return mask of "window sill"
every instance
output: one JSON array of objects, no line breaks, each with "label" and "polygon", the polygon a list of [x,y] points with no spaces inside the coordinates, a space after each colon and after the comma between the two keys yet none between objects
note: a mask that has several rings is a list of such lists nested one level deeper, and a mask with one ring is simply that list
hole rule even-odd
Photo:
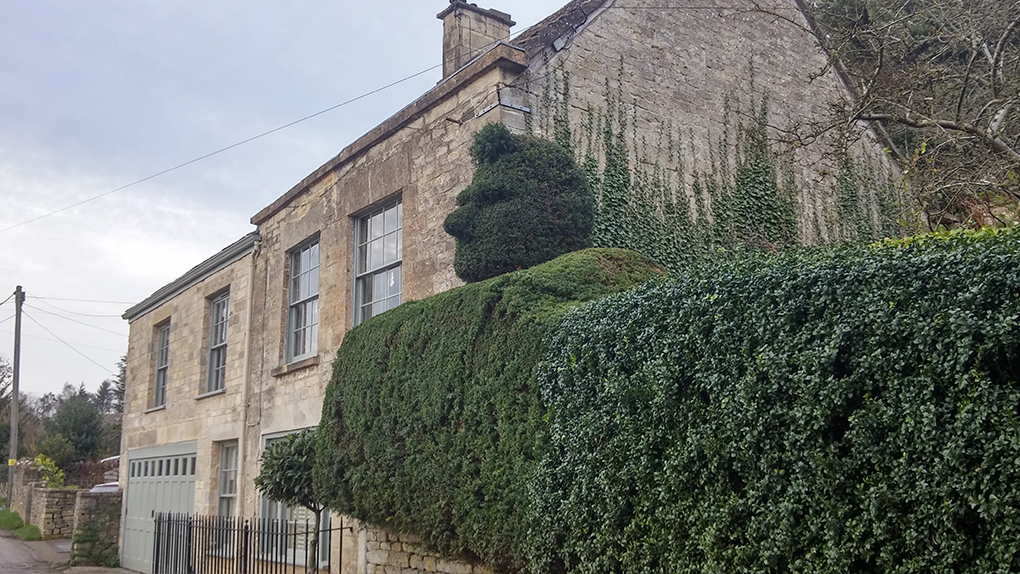
[{"label": "window sill", "polygon": [[220,395],[225,394],[226,390],[225,387],[220,389],[201,394],[195,397],[195,400],[200,400],[202,399]]},{"label": "window sill", "polygon": [[272,377],[280,377],[294,372],[300,370],[320,364],[318,354],[310,357],[300,360],[272,369],[270,373]]},{"label": "window sill", "polygon": [[143,414],[147,414],[159,411],[165,410],[166,407],[165,404],[158,406],[149,408],[144,411],[143,410]]}]

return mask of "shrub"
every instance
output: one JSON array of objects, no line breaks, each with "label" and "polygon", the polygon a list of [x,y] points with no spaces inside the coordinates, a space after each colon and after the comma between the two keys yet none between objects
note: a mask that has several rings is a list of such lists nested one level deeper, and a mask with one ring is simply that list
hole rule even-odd
[{"label": "shrub", "polygon": [[[313,532],[319,532],[322,508],[321,498],[315,495],[312,475],[315,458],[316,435],[314,430],[303,430],[289,435],[267,446],[262,455],[259,474],[254,481],[257,490],[265,498],[271,501],[284,503],[290,506],[301,506],[309,510],[314,516]],[[318,559],[318,538],[314,537],[309,543],[308,566],[313,569]]]},{"label": "shrub", "polygon": [[34,541],[41,540],[42,538],[40,530],[36,525],[28,524],[14,530],[13,535],[25,541]]},{"label": "shrub", "polygon": [[75,454],[75,449],[71,441],[61,434],[57,433],[45,437],[38,442],[36,446],[36,450],[37,454],[46,455],[59,468],[63,468],[74,460]]},{"label": "shrub", "polygon": [[564,320],[541,378],[543,400],[552,416],[551,444],[536,473],[531,567],[537,571],[560,568],[574,572],[1020,572],[1020,244],[1020,233],[987,231],[923,237],[865,247],[795,253],[712,264],[661,283],[575,309]]},{"label": "shrub", "polygon": [[57,467],[53,460],[43,454],[38,454],[33,461],[34,467],[38,470],[41,478],[45,481],[48,488],[65,488],[65,473]]},{"label": "shrub", "polygon": [[533,268],[458,288],[421,301],[407,302],[356,327],[346,335],[335,359],[333,377],[327,390],[318,434],[315,487],[330,508],[370,523],[420,535],[428,546],[443,552],[481,560],[502,568],[519,568],[523,543],[529,531],[530,487],[535,464],[548,445],[547,426],[535,381],[536,366],[547,353],[549,336],[568,308],[631,287],[660,273],[649,260],[632,251],[592,249],[570,254]]},{"label": "shrub", "polygon": [[443,227],[456,239],[455,270],[460,278],[468,282],[478,281],[548,261],[559,255],[591,246],[591,235],[594,218],[594,202],[585,177],[570,153],[555,143],[527,136],[511,134],[503,124],[489,124],[475,136],[471,154],[477,166],[471,185],[461,192],[456,199],[457,209],[447,217]]},{"label": "shrub", "polygon": [[6,509],[0,509],[0,529],[11,531],[21,528],[24,524],[20,516],[17,512],[4,508]]}]

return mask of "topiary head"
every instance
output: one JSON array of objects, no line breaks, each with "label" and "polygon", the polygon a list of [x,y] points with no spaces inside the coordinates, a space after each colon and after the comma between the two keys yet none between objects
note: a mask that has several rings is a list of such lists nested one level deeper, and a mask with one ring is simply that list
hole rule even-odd
[{"label": "topiary head", "polygon": [[457,207],[445,220],[444,229],[456,239],[455,271],[463,281],[474,282],[548,261],[559,255],[591,246],[591,235],[594,218],[594,202],[585,177],[568,151],[552,142],[514,134],[501,124],[489,124],[476,134],[471,153],[477,167],[471,184],[457,196]]}]

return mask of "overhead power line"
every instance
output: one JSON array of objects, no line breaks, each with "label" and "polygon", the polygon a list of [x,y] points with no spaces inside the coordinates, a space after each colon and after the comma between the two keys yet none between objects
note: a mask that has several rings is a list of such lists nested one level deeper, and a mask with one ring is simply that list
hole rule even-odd
[{"label": "overhead power line", "polygon": [[52,336],[57,340],[62,343],[73,351],[92,363],[106,371],[112,375],[116,375],[114,372],[91,358],[73,346],[62,339],[36,320],[26,312],[22,312],[25,316]]},{"label": "overhead power line", "polygon": [[0,302],[0,306],[4,305],[14,297],[14,296],[13,292],[9,297],[2,302]]},{"label": "overhead power line", "polygon": [[442,63],[418,72],[325,109],[264,132],[169,168],[119,187],[86,199],[5,228],[0,229],[0,233],[14,229],[71,209],[142,183],[243,145],[339,108],[350,104],[427,73],[442,66]]},{"label": "overhead power line", "polygon": [[68,317],[26,304],[24,306],[35,310],[44,313],[51,315],[85,326],[102,331],[124,337],[128,337],[125,334],[93,325]]},{"label": "overhead power line", "polygon": [[15,315],[12,315],[2,320],[0,320],[0,324],[4,323],[15,317]]},{"label": "overhead power line", "polygon": [[73,302],[79,302],[92,303],[107,304],[130,305],[137,303],[137,301],[123,301],[105,300],[83,299],[48,297],[44,297],[36,295],[32,295],[32,299],[47,300],[51,300]]},{"label": "overhead power line", "polygon": [[[117,318],[119,319],[123,316],[119,314],[94,314],[82,313],[63,309],[45,301],[40,299],[41,303],[51,308],[64,313],[69,313],[74,315],[97,318]],[[30,295],[30,299],[39,299],[39,298]]]},{"label": "overhead power line", "polygon": [[[20,227],[74,208],[129,188],[230,150],[345,106],[442,67],[440,63],[322,110],[208,153],[124,185],[13,225],[0,229],[1,233]],[[700,6],[612,6],[607,9],[634,10],[659,10],[682,11],[705,10],[733,10],[738,11],[756,10],[756,5],[740,7],[713,5],[702,5]],[[508,36],[512,38],[529,31],[535,25],[531,25]],[[795,6],[791,10],[798,10]]]},{"label": "overhead power line", "polygon": [[[118,353],[122,355],[126,353],[126,349],[114,349],[76,342],[69,342],[69,343],[78,347]],[[31,335],[22,333],[22,338],[29,338],[47,341],[51,341],[60,342],[56,339],[37,335]],[[7,335],[13,335],[13,331],[0,331],[0,333]],[[5,321],[0,321],[1,324]]]}]

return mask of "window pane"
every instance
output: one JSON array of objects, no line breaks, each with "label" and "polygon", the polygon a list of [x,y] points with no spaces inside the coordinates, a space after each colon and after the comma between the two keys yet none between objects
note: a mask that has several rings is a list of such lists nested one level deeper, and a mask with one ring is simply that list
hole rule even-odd
[{"label": "window pane", "polygon": [[300,276],[295,276],[291,281],[289,298],[291,303],[301,300],[300,293]]},{"label": "window pane", "polygon": [[402,229],[396,232],[397,254],[397,260],[402,259]]},{"label": "window pane", "polygon": [[372,276],[358,278],[356,285],[356,303],[362,305],[371,302],[371,289],[366,287],[371,285]]},{"label": "window pane", "polygon": [[398,295],[401,291],[401,268],[398,266],[388,271],[388,286],[387,295]]},{"label": "window pane", "polygon": [[313,268],[318,267],[319,263],[319,247],[318,242],[314,244],[309,247],[309,268]]},{"label": "window pane", "polygon": [[366,270],[372,270],[381,266],[384,265],[383,251],[384,247],[382,240],[375,240],[370,243],[370,255],[369,264]]},{"label": "window pane", "polygon": [[379,237],[384,233],[383,218],[383,214],[379,213],[371,217],[370,230],[370,239],[375,239]]},{"label": "window pane", "polygon": [[385,300],[379,300],[373,304],[373,316],[383,313],[387,310]]},{"label": "window pane", "polygon": [[386,209],[384,216],[385,222],[385,233],[390,233],[396,230],[399,225],[396,206]]},{"label": "window pane", "polygon": [[397,233],[392,233],[384,237],[384,264],[388,264],[396,261],[398,252],[397,247]]},{"label": "window pane", "polygon": [[378,301],[385,298],[387,293],[387,272],[383,271],[374,275],[374,287],[372,301]]},{"label": "window pane", "polygon": [[356,273],[360,273],[367,270],[368,260],[367,262],[368,250],[367,245],[362,245],[358,247],[358,251],[356,267]]},{"label": "window pane", "polygon": [[368,239],[369,218],[363,218],[359,220],[356,241],[358,245],[361,245],[367,243]]},{"label": "window pane", "polygon": [[308,296],[314,295],[318,293],[319,275],[319,271],[318,266],[309,271],[308,276]]}]

